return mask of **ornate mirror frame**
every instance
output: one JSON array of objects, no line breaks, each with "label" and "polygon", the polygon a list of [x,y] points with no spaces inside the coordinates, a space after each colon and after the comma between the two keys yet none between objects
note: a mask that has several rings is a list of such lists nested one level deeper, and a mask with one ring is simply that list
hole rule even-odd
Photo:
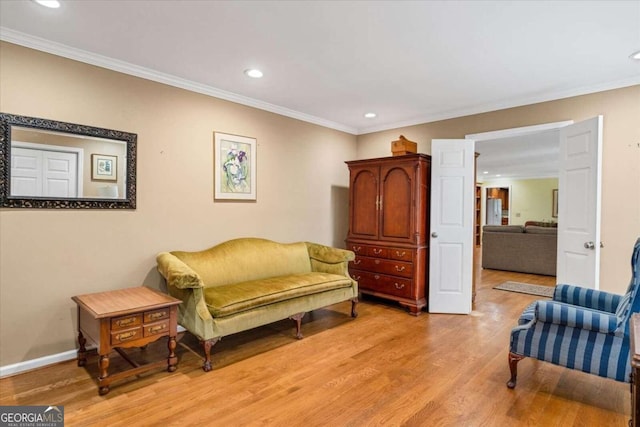
[{"label": "ornate mirror frame", "polygon": [[[10,114],[0,113],[0,208],[30,208],[53,209],[136,209],[136,160],[137,134],[89,126]],[[119,141],[126,144],[126,183],[125,194],[123,198],[62,198],[11,196],[11,135],[13,126],[45,131],[49,133],[54,132]]]}]

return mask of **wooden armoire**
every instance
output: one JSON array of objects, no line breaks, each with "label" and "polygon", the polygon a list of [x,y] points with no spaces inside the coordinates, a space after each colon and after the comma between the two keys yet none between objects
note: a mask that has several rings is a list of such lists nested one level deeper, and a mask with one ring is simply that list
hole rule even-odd
[{"label": "wooden armoire", "polygon": [[406,155],[346,162],[350,170],[349,225],[347,248],[355,252],[357,258],[349,264],[350,275],[357,281],[360,292],[397,301],[414,315],[418,315],[427,304],[428,292],[428,264],[430,177],[430,156],[422,154],[408,154]]}]

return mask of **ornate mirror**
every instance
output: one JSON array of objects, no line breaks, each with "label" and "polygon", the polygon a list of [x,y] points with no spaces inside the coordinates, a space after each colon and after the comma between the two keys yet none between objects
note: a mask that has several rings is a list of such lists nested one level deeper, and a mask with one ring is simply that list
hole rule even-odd
[{"label": "ornate mirror", "polygon": [[19,208],[86,209],[136,209],[136,154],[137,134],[37,118],[0,113],[0,207]]}]

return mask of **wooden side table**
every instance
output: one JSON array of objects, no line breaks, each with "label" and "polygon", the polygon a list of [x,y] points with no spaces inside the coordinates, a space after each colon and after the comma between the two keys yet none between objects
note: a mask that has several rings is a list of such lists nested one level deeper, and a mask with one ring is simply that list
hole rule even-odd
[{"label": "wooden side table", "polygon": [[[135,287],[119,290],[82,295],[71,297],[78,307],[78,337],[79,347],[77,355],[78,366],[84,366],[86,362],[86,340],[90,339],[98,346],[100,375],[98,379],[100,396],[108,393],[112,382],[125,377],[138,374],[165,364],[164,360],[143,365],[139,365],[128,357],[122,348],[143,347],[163,337],[168,337],[168,345],[169,355],[166,362],[168,372],[177,370],[177,358],[175,354],[177,330],[177,307],[182,301],[148,287]],[[116,351],[134,367],[131,369],[111,375],[108,374],[109,354],[112,350]]]}]

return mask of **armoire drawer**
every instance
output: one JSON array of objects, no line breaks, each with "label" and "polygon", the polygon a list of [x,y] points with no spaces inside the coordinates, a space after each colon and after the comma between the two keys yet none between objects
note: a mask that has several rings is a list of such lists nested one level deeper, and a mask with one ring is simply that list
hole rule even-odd
[{"label": "armoire drawer", "polygon": [[351,267],[359,270],[368,271],[390,275],[406,277],[411,278],[413,274],[413,264],[408,262],[360,256],[356,256],[355,260],[350,263]]},{"label": "armoire drawer", "polygon": [[357,255],[373,257],[389,258],[389,248],[382,246],[370,245],[354,244],[350,244],[348,249],[352,251]]},{"label": "armoire drawer", "polygon": [[412,262],[414,258],[414,250],[403,248],[388,248],[389,258],[402,261]]},{"label": "armoire drawer", "polygon": [[353,269],[350,273],[351,277],[358,282],[358,288],[363,291],[368,290],[387,294],[407,298],[412,298],[412,279],[397,277],[365,271],[357,270]]}]

